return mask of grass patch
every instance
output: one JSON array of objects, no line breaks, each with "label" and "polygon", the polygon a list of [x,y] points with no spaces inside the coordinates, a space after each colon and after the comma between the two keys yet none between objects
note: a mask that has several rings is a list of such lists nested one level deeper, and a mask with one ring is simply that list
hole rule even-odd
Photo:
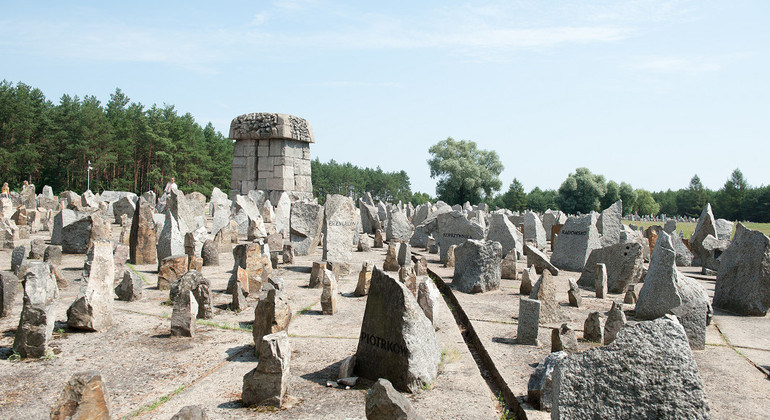
[{"label": "grass patch", "polygon": [[143,414],[154,410],[168,401],[172,398],[180,393],[186,389],[190,385],[183,385],[178,387],[168,394],[165,395],[148,405],[141,407],[133,412],[128,416],[123,418],[133,417],[137,417]]},{"label": "grass patch", "polygon": [[132,264],[128,263],[126,263],[126,266],[130,268],[131,270],[132,271],[138,275],[139,275],[145,285],[150,285],[150,284],[146,279],[143,273],[142,273],[135,269],[135,268]]},{"label": "grass patch", "polygon": [[198,319],[197,322],[198,324],[205,325],[222,329],[229,330],[243,331],[252,332],[253,330],[253,325],[249,325],[248,327],[243,327],[239,325],[235,325],[225,322],[217,322],[209,320],[202,319]]},{"label": "grass patch", "polygon": [[310,312],[312,307],[319,302],[315,302],[306,306],[295,312],[294,316],[298,316],[306,314]]},{"label": "grass patch", "polygon": [[11,362],[16,362],[21,361],[22,358],[21,358],[20,354],[15,351],[13,351],[13,353],[9,356],[7,360]]},{"label": "grass patch", "polygon": [[442,368],[446,363],[450,363],[458,360],[461,358],[461,354],[457,348],[444,346],[441,352],[440,361],[438,369],[440,372]]},{"label": "grass patch", "polygon": [[499,391],[496,396],[496,401],[500,408],[499,419],[502,420],[515,420],[516,418],[515,414],[508,409],[504,400],[501,393]]},{"label": "grass patch", "polygon": [[[682,231],[685,238],[690,238],[695,230],[697,223],[691,222],[677,222],[677,232]],[[743,225],[750,229],[759,231],[766,235],[770,236],[770,223],[761,223],[747,222]],[[627,225],[633,224],[638,227],[647,228],[654,225],[663,226],[665,222],[645,221],[635,221],[623,220],[622,222]],[[734,223],[732,236],[731,239],[734,234],[738,223]]]}]

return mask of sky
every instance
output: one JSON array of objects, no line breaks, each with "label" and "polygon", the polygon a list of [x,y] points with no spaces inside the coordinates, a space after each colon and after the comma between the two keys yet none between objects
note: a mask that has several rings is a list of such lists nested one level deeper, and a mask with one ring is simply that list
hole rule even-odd
[{"label": "sky", "polygon": [[448,137],[476,142],[480,149],[495,150],[505,168],[500,177],[504,192],[516,177],[526,188],[556,189],[579,166],[608,179],[653,191],[686,188],[695,173],[711,189],[719,189],[738,167],[752,186],[770,185],[770,1],[617,1],[404,1],[370,2],[310,0],[257,1],[39,2],[4,0],[0,18],[0,78],[37,87],[55,104],[63,94],[95,96],[105,103],[118,87],[134,102],[174,105],[180,114],[190,112],[201,125],[210,122],[227,137],[232,118],[250,112],[283,112],[307,119],[313,127],[316,142],[311,146],[312,157],[409,173],[412,190],[435,194],[436,179],[430,179],[428,147]]}]

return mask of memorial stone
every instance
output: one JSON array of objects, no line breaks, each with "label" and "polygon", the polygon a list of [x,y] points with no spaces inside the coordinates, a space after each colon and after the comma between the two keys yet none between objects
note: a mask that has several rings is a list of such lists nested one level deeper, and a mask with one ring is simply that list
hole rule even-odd
[{"label": "memorial stone", "polygon": [[519,344],[539,346],[538,331],[540,319],[540,313],[541,303],[538,299],[521,298],[519,304],[519,311],[516,342]]},{"label": "memorial stone", "polygon": [[468,239],[483,240],[485,236],[483,227],[465,218],[463,214],[457,211],[438,214],[437,221],[438,240],[440,251],[440,259],[443,263],[447,261],[447,251],[451,245],[459,246]]},{"label": "memorial stone", "polygon": [[583,336],[584,340],[592,342],[603,343],[604,341],[604,336],[605,316],[600,312],[590,312],[584,323],[584,331]]},{"label": "memorial stone", "polygon": [[595,284],[598,264],[604,264],[606,271],[608,292],[618,294],[624,293],[628,286],[638,283],[642,278],[644,269],[642,247],[638,242],[626,242],[592,250],[579,279],[578,284],[584,288],[595,289]]},{"label": "memorial stone", "polygon": [[546,234],[542,223],[537,214],[530,211],[525,212],[523,221],[524,227],[523,235],[524,241],[532,241],[537,249],[541,250],[545,249],[547,243]]},{"label": "memorial stone", "polygon": [[13,351],[23,358],[33,357],[38,358],[45,356],[48,349],[48,342],[51,338],[55,322],[54,301],[58,294],[56,282],[50,271],[49,264],[42,262],[30,262],[24,274],[23,288],[24,288],[23,304],[18,328],[14,337]]},{"label": "memorial stone", "polygon": [[[261,343],[264,336],[283,331],[288,332],[288,328],[292,318],[292,313],[291,308],[288,302],[288,296],[284,290],[277,289],[271,285],[266,284],[263,290],[267,288],[267,292],[261,297],[255,309],[255,318],[252,331],[253,337],[255,343]],[[260,351],[259,346],[254,351]]]},{"label": "memorial stone", "polygon": [[284,330],[276,333],[263,336],[259,346],[259,362],[256,368],[244,375],[243,379],[242,398],[243,406],[247,407],[257,405],[281,407],[288,388],[290,373],[291,351],[288,336]]},{"label": "memorial stone", "polygon": [[738,223],[733,241],[729,248],[722,254],[719,271],[717,275],[713,303],[717,308],[723,308],[741,315],[756,316],[765,316],[770,308],[770,238],[759,231],[747,229],[742,223]]},{"label": "memorial stone", "polygon": [[556,241],[550,261],[556,268],[572,271],[582,271],[591,252],[595,249],[600,247],[600,241],[598,232],[596,228],[596,214],[592,213],[584,216],[570,217],[562,228]]},{"label": "memorial stone", "polygon": [[454,249],[455,263],[454,277],[452,284],[455,289],[467,293],[479,293],[498,289],[500,285],[502,254],[502,247],[499,242],[469,239]]},{"label": "memorial stone", "polygon": [[115,276],[115,268],[111,243],[107,241],[96,241],[93,246],[93,258],[88,276],[84,278],[77,298],[71,305],[67,311],[67,324],[69,328],[91,331],[103,331],[112,326],[113,306],[113,292]]}]

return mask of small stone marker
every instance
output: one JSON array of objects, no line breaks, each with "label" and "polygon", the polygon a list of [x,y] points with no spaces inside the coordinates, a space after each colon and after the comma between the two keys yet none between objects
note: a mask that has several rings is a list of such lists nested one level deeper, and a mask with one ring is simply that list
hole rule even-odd
[{"label": "small stone marker", "polygon": [[360,236],[357,247],[357,251],[360,252],[370,252],[373,245],[373,241],[371,237],[370,237],[366,234]]},{"label": "small stone marker", "polygon": [[125,301],[133,301],[141,299],[143,288],[143,282],[140,275],[131,270],[125,270],[123,274],[123,279],[115,288],[115,293],[118,297],[118,300]]},{"label": "small stone marker", "polygon": [[259,362],[256,368],[243,376],[242,400],[245,407],[260,405],[282,407],[283,399],[288,389],[288,384],[290,376],[291,348],[286,330],[276,333],[263,336],[259,346]]},{"label": "small stone marker", "polygon": [[595,275],[595,281],[594,285],[595,289],[595,294],[597,298],[604,298],[607,294],[607,270],[605,264],[601,263],[596,264]]},{"label": "small stone marker", "polygon": [[60,396],[51,409],[50,419],[55,420],[81,419],[98,420],[110,420],[110,397],[100,374],[95,371],[88,371],[74,374],[65,386]]},{"label": "small stone marker", "polygon": [[195,405],[192,405],[184,407],[171,418],[171,420],[208,420],[209,418],[205,411],[202,407]]},{"label": "small stone marker", "polygon": [[519,312],[516,343],[521,344],[538,346],[538,331],[540,319],[540,314],[541,302],[535,299],[525,298],[521,298],[519,304]]},{"label": "small stone marker", "polygon": [[398,273],[399,277],[399,281],[406,285],[415,298],[417,297],[418,290],[417,278],[416,273],[413,266],[410,261],[410,264],[406,266],[401,267]]},{"label": "small stone marker", "polygon": [[563,317],[560,305],[556,297],[556,286],[553,277],[549,271],[545,270],[531,292],[529,297],[532,299],[537,299],[541,302],[540,315],[540,322],[547,323],[561,322]]},{"label": "small stone marker", "polygon": [[319,288],[323,287],[323,276],[324,272],[327,268],[327,262],[313,262],[311,270],[310,280],[308,286],[310,288]]},{"label": "small stone marker", "polygon": [[536,270],[534,266],[530,266],[522,271],[522,278],[519,293],[523,295],[529,296],[533,289],[533,280],[537,278]]},{"label": "small stone marker", "polygon": [[49,245],[44,252],[43,261],[53,263],[51,264],[60,265],[62,256],[61,247],[56,245]]},{"label": "small stone marker", "polygon": [[539,410],[549,410],[551,407],[551,396],[553,371],[555,367],[560,361],[569,355],[563,351],[557,351],[550,354],[543,359],[538,365],[535,370],[530,376],[528,384],[527,402]]},{"label": "small stone marker", "polygon": [[388,271],[398,271],[401,266],[398,261],[399,242],[395,241],[388,242],[388,248],[386,252],[385,260],[383,264],[383,270]]},{"label": "small stone marker", "polygon": [[366,418],[371,420],[378,419],[392,419],[415,420],[422,419],[413,408],[409,400],[400,394],[387,379],[379,378],[366,394]]},{"label": "small stone marker", "polygon": [[365,296],[368,294],[372,275],[373,264],[369,261],[365,261],[362,265],[361,271],[360,271],[356,288],[354,292],[354,296]]},{"label": "small stone marker", "polygon": [[554,275],[558,275],[559,271],[550,261],[548,257],[541,251],[527,243],[524,247],[527,258],[527,266],[534,266],[538,274],[542,273],[544,270],[548,270]]},{"label": "small stone marker", "polygon": [[229,307],[232,311],[236,312],[240,312],[248,308],[248,303],[242,289],[240,281],[235,284],[235,290],[233,291],[231,303]]},{"label": "small stone marker", "polygon": [[[255,319],[253,325],[253,338],[255,343],[262,343],[262,337],[282,331],[287,331],[292,317],[292,313],[286,292],[267,283],[264,287],[268,292],[260,299],[255,309]],[[261,349],[256,346],[255,351]]]},{"label": "small stone marker", "polygon": [[373,247],[376,248],[383,248],[384,244],[383,233],[381,229],[377,229],[375,232],[374,243]]},{"label": "small stone marker", "polygon": [[502,260],[501,265],[501,279],[510,279],[514,280],[517,279],[517,251],[514,249],[509,252]]},{"label": "small stone marker", "polygon": [[613,303],[606,321],[604,329],[604,344],[607,345],[614,341],[618,332],[624,328],[626,323],[626,318],[622,308],[622,304],[618,302],[613,302]]},{"label": "small stone marker", "polygon": [[39,259],[37,260],[43,259],[44,254],[46,246],[45,240],[37,238],[30,241],[29,259]]},{"label": "small stone marker", "polygon": [[584,340],[593,342],[604,343],[604,332],[605,316],[600,312],[591,312],[584,323],[584,331],[583,336]]},{"label": "small stone marker", "polygon": [[196,328],[197,306],[193,304],[195,299],[192,293],[189,289],[181,289],[173,301],[173,307],[171,321],[171,336],[182,337],[194,337]]},{"label": "small stone marker", "polygon": [[638,299],[637,293],[636,293],[634,285],[629,285],[625,295],[624,298],[624,304],[630,304],[635,305]]},{"label": "small stone marker", "polygon": [[359,375],[370,379],[383,378],[389,379],[396,388],[406,391],[415,392],[435,379],[440,358],[440,346],[433,327],[416,300],[406,286],[385,272],[374,267],[356,354],[356,371]]},{"label": "small stone marker", "polygon": [[26,265],[27,261],[27,249],[23,244],[14,248],[11,255],[11,270],[15,275],[19,275],[19,271],[22,266]]},{"label": "small stone marker", "polygon": [[333,272],[327,269],[328,270],[324,270],[323,279],[323,291],[321,297],[322,314],[326,315],[334,315],[337,311],[337,302],[338,288],[336,278]]},{"label": "small stone marker", "polygon": [[185,274],[188,270],[187,264],[188,260],[187,255],[181,254],[179,255],[172,255],[161,260],[160,267],[158,274],[158,282],[157,284],[158,290],[170,290],[171,284]]},{"label": "small stone marker", "polygon": [[551,353],[562,351],[569,353],[573,353],[578,351],[578,345],[575,333],[565,322],[560,328],[552,328],[551,347]]},{"label": "small stone marker", "polygon": [[444,267],[452,268],[455,267],[455,256],[454,252],[457,246],[455,245],[450,245],[448,250],[447,251],[446,256],[446,260],[444,263]]},{"label": "small stone marker", "polygon": [[24,274],[24,296],[19,325],[14,338],[13,350],[23,358],[32,357],[42,357],[46,355],[48,341],[51,337],[55,323],[54,300],[58,295],[58,291],[55,280],[47,263],[41,262],[30,262]]},{"label": "small stone marker", "polygon": [[283,245],[282,254],[282,263],[285,264],[294,264],[294,249],[292,244],[285,244]]},{"label": "small stone marker", "polygon": [[420,306],[427,317],[435,327],[435,314],[439,307],[439,302],[441,299],[440,293],[434,282],[430,278],[426,276],[419,282],[417,299]]},{"label": "small stone marker", "polygon": [[354,372],[356,361],[356,356],[352,355],[344,359],[341,364],[338,371],[338,379],[346,378],[354,376]]},{"label": "small stone marker", "polygon": [[202,265],[205,266],[219,266],[219,249],[216,244],[213,240],[207,239],[204,243],[201,251]]},{"label": "small stone marker", "polygon": [[625,292],[628,286],[639,282],[642,278],[644,268],[643,264],[644,260],[642,246],[639,242],[627,242],[596,249],[591,252],[579,279],[577,284],[589,289],[595,288],[596,266],[600,263],[605,264],[607,278],[607,288],[609,293],[621,294]]},{"label": "small stone marker", "polygon": [[5,317],[10,315],[13,307],[19,284],[19,279],[13,273],[5,271],[0,271],[0,318]]},{"label": "small stone marker", "polygon": [[568,297],[570,306],[575,307],[580,307],[582,304],[582,297],[577,283],[574,278],[569,278],[568,281],[570,287],[568,291]]},{"label": "small stone marker", "polygon": [[454,249],[455,263],[454,277],[452,283],[453,287],[460,291],[467,293],[479,293],[499,289],[500,285],[502,253],[502,247],[498,241],[481,241],[469,239]]},{"label": "small stone marker", "polygon": [[112,326],[113,301],[115,269],[111,243],[107,241],[96,241],[93,246],[93,259],[88,277],[84,278],[77,298],[71,305],[67,311],[67,325],[71,328],[93,331],[103,331]]}]

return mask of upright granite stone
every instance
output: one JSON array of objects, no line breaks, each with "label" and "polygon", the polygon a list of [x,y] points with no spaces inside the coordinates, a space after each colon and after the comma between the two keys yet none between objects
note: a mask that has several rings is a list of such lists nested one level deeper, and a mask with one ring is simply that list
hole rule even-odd
[{"label": "upright granite stone", "polygon": [[712,310],[705,289],[695,280],[687,277],[677,270],[675,264],[675,251],[668,234],[661,232],[658,238],[645,279],[636,304],[636,317],[640,319],[654,319],[659,318],[669,313],[676,315],[687,333],[688,338],[693,349],[705,349],[705,330],[710,320]]},{"label": "upright granite stone", "polygon": [[532,241],[537,249],[542,250],[546,248],[547,243],[546,232],[538,215],[528,210],[523,217],[524,231],[523,233],[524,241]]},{"label": "upright granite stone", "polygon": [[567,357],[567,353],[563,351],[557,351],[550,354],[543,359],[537,366],[535,370],[530,376],[528,384],[527,402],[537,409],[543,410],[550,410],[551,406],[552,381],[553,371],[556,365],[562,360]]},{"label": "upright granite stone", "polygon": [[174,255],[164,258],[160,263],[160,267],[157,278],[157,284],[158,290],[169,290],[174,282],[188,271],[188,259],[186,255],[182,254],[183,255]]},{"label": "upright granite stone", "polygon": [[24,290],[23,304],[19,324],[13,341],[13,350],[23,358],[33,357],[37,358],[45,356],[55,323],[54,301],[58,294],[57,284],[50,270],[48,263],[40,262],[30,262],[24,274],[23,286]]},{"label": "upright granite stone", "polygon": [[300,256],[310,255],[314,253],[320,241],[323,224],[324,207],[314,203],[300,202],[295,202],[291,205],[290,228],[290,235],[291,241],[294,246],[295,255]]},{"label": "upright granite stone", "polygon": [[119,224],[123,215],[133,219],[136,207],[136,204],[134,200],[136,196],[131,197],[129,196],[124,196],[114,203],[112,205],[113,210],[113,214],[115,218],[115,223]]},{"label": "upright granite stone", "polygon": [[516,342],[519,344],[538,346],[538,332],[539,328],[541,303],[538,299],[521,298],[519,304],[519,310]]},{"label": "upright granite stone", "polygon": [[322,283],[323,289],[320,301],[322,308],[322,313],[325,315],[334,315],[337,311],[337,304],[338,286],[336,278],[333,272],[328,269],[324,271]]},{"label": "upright granite stone", "polygon": [[401,395],[393,386],[391,382],[383,378],[379,378],[367,392],[365,398],[366,404],[365,411],[367,420],[386,419],[413,420],[421,420],[422,418],[414,409],[408,399]]},{"label": "upright granite stone", "polygon": [[714,270],[718,270],[718,263],[713,255],[704,246],[704,242],[710,234],[715,240],[718,236],[716,228],[716,223],[712,211],[710,203],[707,203],[700,216],[693,234],[691,235],[689,243],[694,256],[693,263],[694,266],[700,266]]},{"label": "upright granite stone", "polygon": [[85,254],[88,250],[90,243],[92,224],[92,216],[98,217],[99,216],[92,215],[78,219],[67,225],[62,227],[62,251],[66,254]]},{"label": "upright granite stone", "polygon": [[386,378],[399,390],[414,392],[436,379],[440,356],[440,346],[433,327],[416,300],[407,287],[391,276],[375,267],[373,273],[356,355],[356,371],[358,375],[369,379]]},{"label": "upright granite stone", "polygon": [[529,298],[539,300],[541,304],[540,313],[540,321],[544,323],[553,323],[562,321],[563,316],[559,302],[556,298],[556,285],[551,273],[546,270],[534,286]]},{"label": "upright granite stone", "polygon": [[122,281],[115,288],[115,293],[119,300],[128,302],[142,299],[143,283],[141,276],[137,273],[131,270],[126,270],[124,272]]},{"label": "upright granite stone", "polygon": [[730,240],[733,233],[734,223],[725,219],[720,219],[715,220],[715,225],[717,233],[716,237],[719,240]]},{"label": "upright granite stone", "polygon": [[738,223],[733,241],[729,248],[722,254],[719,270],[717,276],[713,302],[714,306],[728,310],[742,315],[757,316],[765,316],[770,308],[770,238],[758,231],[748,229],[743,224]]},{"label": "upright granite stone", "polygon": [[19,245],[13,249],[11,256],[11,270],[14,274],[18,275],[21,268],[27,264],[27,248],[23,245]]},{"label": "upright granite stone", "polygon": [[463,214],[458,211],[453,211],[442,213],[437,216],[437,224],[438,240],[440,251],[440,259],[443,263],[447,261],[447,251],[451,245],[459,246],[468,239],[483,240],[485,236],[484,228],[476,223],[469,221]]},{"label": "upright granite stone", "polygon": [[364,296],[368,295],[371,281],[373,267],[374,267],[372,263],[366,260],[362,265],[361,271],[360,271],[356,288],[354,292],[354,296]]},{"label": "upright granite stone", "polygon": [[623,209],[622,200],[618,200],[608,208],[602,211],[597,223],[597,229],[602,236],[600,242],[602,248],[620,243],[620,236],[623,231],[622,218]]},{"label": "upright granite stone", "polygon": [[203,244],[201,251],[201,255],[202,261],[203,266],[219,266],[219,249],[214,241],[208,238]]},{"label": "upright granite stone", "polygon": [[679,267],[688,267],[692,265],[693,260],[694,256],[682,239],[677,233],[674,232],[670,235],[676,252],[676,265]]},{"label": "upright granite stone", "polygon": [[51,409],[50,420],[110,420],[110,397],[100,373],[96,371],[78,372],[70,378],[60,396]]},{"label": "upright granite stone", "polygon": [[[288,302],[288,296],[284,290],[277,289],[271,285],[265,284],[267,291],[260,299],[255,309],[255,318],[252,331],[253,337],[255,343],[261,343],[264,336],[276,333],[283,331],[287,332],[292,316],[291,308]],[[255,351],[259,355],[260,348],[256,346]]]},{"label": "upright granite stone", "polygon": [[67,311],[67,324],[69,328],[91,331],[104,331],[112,326],[113,304],[113,293],[115,274],[114,262],[111,243],[107,241],[98,241],[93,244],[93,259],[88,277],[84,278],[78,296]]},{"label": "upright granite stone", "polygon": [[359,209],[362,226],[363,233],[368,234],[373,234],[378,229],[382,227],[380,223],[379,217],[376,208],[372,205],[370,205],[363,201],[364,200],[359,199]]},{"label": "upright granite stone", "polygon": [[592,250],[578,281],[579,285],[590,290],[594,288],[597,264],[604,264],[607,271],[607,288],[609,293],[620,294],[625,293],[628,286],[638,283],[642,278],[644,272],[642,247],[639,243],[631,242],[625,242]]},{"label": "upright granite stone", "polygon": [[197,314],[197,306],[194,304],[195,300],[192,291],[187,288],[181,288],[175,296],[173,300],[173,307],[172,311],[170,332],[172,337],[194,337],[196,332]]},{"label": "upright granite stone", "polygon": [[514,249],[509,252],[503,259],[501,263],[501,279],[512,279],[514,280],[518,278],[517,263],[517,254],[518,252]]},{"label": "upright granite stone", "polygon": [[19,229],[13,221],[9,219],[5,218],[0,218],[0,249],[13,249],[19,243],[20,237]]},{"label": "upright granite stone", "polygon": [[238,268],[244,269],[248,282],[242,285],[244,294],[258,293],[269,275],[272,271],[269,254],[262,253],[259,244],[239,244],[233,249],[234,263],[232,274],[228,282],[227,293],[232,293],[236,281],[238,281]]},{"label": "upright granite stone", "polygon": [[594,274],[594,284],[595,296],[598,298],[604,298],[607,294],[608,290],[607,289],[607,270],[606,265],[602,263],[598,263],[595,267]]},{"label": "upright granite stone", "polygon": [[46,246],[45,240],[39,238],[30,240],[30,248],[28,257],[31,259],[42,260],[43,258]]},{"label": "upright granite stone", "polygon": [[185,230],[180,227],[179,220],[173,217],[173,213],[170,211],[165,214],[165,219],[162,230],[157,240],[157,260],[160,262],[166,258],[175,255],[181,255],[185,254],[184,241]]},{"label": "upright granite stone", "polygon": [[537,278],[536,270],[534,266],[530,266],[522,271],[522,278],[519,293],[523,295],[529,296],[532,291]]},{"label": "upright granite stone", "polygon": [[600,312],[590,312],[584,323],[584,329],[583,338],[587,341],[599,343],[604,343],[605,316]]},{"label": "upright granite stone", "polygon": [[502,254],[502,247],[498,241],[482,241],[470,239],[454,249],[455,267],[452,285],[455,289],[467,293],[478,293],[498,289],[500,285]]},{"label": "upright granite stone", "polygon": [[10,315],[13,307],[19,285],[19,280],[17,276],[10,272],[6,271],[0,271],[0,318],[2,318]]},{"label": "upright granite stone", "polygon": [[574,331],[565,322],[558,328],[552,328],[551,347],[551,353],[563,351],[569,353],[574,353],[578,351],[578,342]]},{"label": "upright granite stone", "polygon": [[547,236],[550,241],[553,226],[558,225],[562,225],[566,222],[567,218],[566,214],[558,210],[547,209],[543,215],[543,226]]},{"label": "upright granite stone", "polygon": [[397,271],[400,269],[400,265],[398,261],[398,255],[400,246],[400,242],[392,241],[388,243],[388,248],[386,252],[385,259],[383,265],[383,270],[388,271]]},{"label": "upright granite stone", "polygon": [[709,410],[705,390],[683,328],[676,320],[668,317],[653,321],[641,322],[623,329],[612,344],[570,355],[557,364],[553,374],[552,419],[614,418],[621,419],[643,418],[674,419],[709,419]]},{"label": "upright granite stone", "polygon": [[497,241],[501,243],[504,255],[508,255],[513,250],[517,251],[519,254],[523,253],[523,236],[513,224],[509,220],[505,214],[497,213],[492,213],[490,216],[490,223],[487,238],[488,241]]},{"label": "upright granite stone", "polygon": [[596,214],[593,213],[583,216],[570,217],[562,228],[559,234],[550,260],[553,265],[561,269],[578,272],[582,271],[591,252],[595,249],[600,247],[600,240],[598,232],[596,228]]},{"label": "upright granite stone", "polygon": [[352,199],[344,196],[335,194],[327,196],[324,206],[323,241],[323,260],[347,265],[351,262],[352,256],[353,239],[357,230],[357,212]]},{"label": "upright granite stone", "polygon": [[607,345],[614,341],[617,335],[626,325],[627,321],[624,313],[622,304],[618,302],[613,302],[604,327],[604,344]]},{"label": "upright granite stone", "polygon": [[396,240],[408,243],[414,231],[414,226],[409,221],[403,212],[390,206],[388,209],[388,218],[389,222],[386,228],[386,241]]},{"label": "upright granite stone", "polygon": [[419,281],[418,288],[418,294],[417,299],[420,306],[428,319],[435,325],[435,315],[439,309],[440,305],[439,302],[442,300],[440,292],[431,278],[426,276]]},{"label": "upright granite stone", "polygon": [[276,333],[263,336],[259,346],[259,362],[256,368],[243,376],[242,400],[245,407],[257,405],[262,405],[278,407],[282,406],[284,397],[287,391],[290,377],[291,350],[287,333],[284,330]]},{"label": "upright granite stone", "polygon": [[573,277],[568,279],[569,284],[568,297],[569,301],[569,305],[573,307],[581,307],[582,303],[582,297],[577,283]]}]

